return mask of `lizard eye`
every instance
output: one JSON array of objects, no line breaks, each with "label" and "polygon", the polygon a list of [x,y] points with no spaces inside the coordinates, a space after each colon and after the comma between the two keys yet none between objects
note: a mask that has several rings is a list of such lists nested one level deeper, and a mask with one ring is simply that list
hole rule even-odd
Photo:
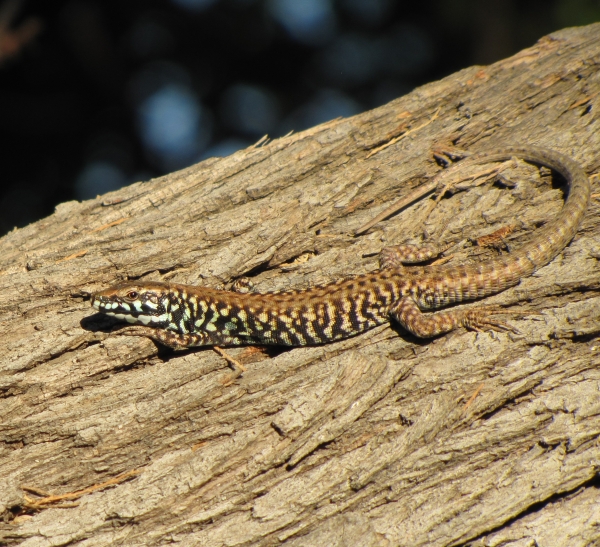
[{"label": "lizard eye", "polygon": [[126,294],[126,298],[133,300],[137,299],[139,295],[139,293],[135,291],[130,291]]}]

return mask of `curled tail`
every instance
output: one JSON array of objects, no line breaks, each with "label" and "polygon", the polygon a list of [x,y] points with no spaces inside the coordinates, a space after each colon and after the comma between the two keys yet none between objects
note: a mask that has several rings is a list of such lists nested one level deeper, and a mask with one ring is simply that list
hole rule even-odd
[{"label": "curled tail", "polygon": [[[534,271],[550,262],[572,239],[580,226],[590,199],[590,186],[588,178],[580,165],[568,156],[551,150],[534,147],[507,147],[477,153],[454,165],[442,174],[441,179],[466,166],[508,160],[514,157],[547,167],[561,174],[568,184],[568,194],[564,206],[556,217],[537,230],[533,239],[504,257],[489,260],[477,265],[459,266],[443,269],[445,278],[454,280],[448,283],[441,283],[445,286],[435,294],[434,301],[443,305],[448,303],[484,297],[501,291],[518,283],[521,278],[531,275]],[[429,271],[435,275],[443,270]]]}]

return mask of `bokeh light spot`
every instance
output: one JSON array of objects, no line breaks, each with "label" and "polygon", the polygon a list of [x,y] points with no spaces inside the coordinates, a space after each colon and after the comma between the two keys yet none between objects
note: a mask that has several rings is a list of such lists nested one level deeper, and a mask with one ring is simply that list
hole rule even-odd
[{"label": "bokeh light spot", "polygon": [[276,97],[267,91],[258,87],[242,84],[236,84],[225,91],[221,100],[221,116],[228,126],[240,132],[253,136],[260,136],[269,132],[275,127],[279,120],[279,106]]},{"label": "bokeh light spot", "polygon": [[309,45],[320,45],[326,42],[334,35],[336,28],[336,19],[331,0],[271,0],[267,5],[267,9],[274,19],[281,24],[292,38],[299,42]]},{"label": "bokeh light spot", "polygon": [[193,162],[210,140],[210,126],[209,117],[195,95],[186,87],[176,83],[172,83],[159,88],[142,101],[138,108],[138,115],[142,141],[148,151],[156,157],[160,165],[166,170],[182,168]]},{"label": "bokeh light spot", "polygon": [[218,0],[172,0],[174,4],[191,11],[202,11],[210,7],[218,2]]},{"label": "bokeh light spot", "polygon": [[128,184],[127,178],[121,169],[112,163],[107,161],[92,161],[86,165],[76,180],[75,189],[77,198],[81,200],[90,199],[107,192],[116,190]]}]

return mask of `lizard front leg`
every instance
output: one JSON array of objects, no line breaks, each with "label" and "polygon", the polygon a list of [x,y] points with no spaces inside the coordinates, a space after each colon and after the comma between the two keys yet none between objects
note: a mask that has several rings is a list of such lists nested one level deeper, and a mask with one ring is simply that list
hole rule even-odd
[{"label": "lizard front leg", "polygon": [[[192,347],[208,345],[212,343],[208,339],[205,333],[191,334],[180,334],[170,331],[143,326],[130,326],[119,330],[118,333],[129,336],[141,336],[150,338],[176,351],[182,351]],[[220,355],[231,365],[234,370],[234,375],[226,379],[222,384],[226,386],[229,385],[243,373],[247,370],[240,362],[234,359],[225,352],[219,346],[213,346],[213,350]]]},{"label": "lizard front leg", "polygon": [[142,336],[150,338],[176,351],[181,351],[193,347],[207,345],[211,343],[205,333],[181,334],[172,331],[144,326],[131,326],[120,329],[115,332],[128,336]]}]

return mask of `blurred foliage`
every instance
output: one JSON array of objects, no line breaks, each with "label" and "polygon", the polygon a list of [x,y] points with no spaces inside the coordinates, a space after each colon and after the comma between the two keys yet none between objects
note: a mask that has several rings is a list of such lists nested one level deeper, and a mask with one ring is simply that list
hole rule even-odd
[{"label": "blurred foliage", "polygon": [[600,1],[585,0],[436,0],[418,3],[399,0],[145,0],[78,0],[56,1],[0,0],[0,125],[4,139],[3,182],[0,191],[0,234],[51,213],[57,203],[72,199],[86,199],[137,180],[144,180],[191,164],[212,155],[225,155],[256,141],[265,134],[275,137],[341,116],[347,116],[384,104],[416,87],[470,65],[491,63],[532,44],[544,34],[570,25],[590,23],[600,19]]}]

